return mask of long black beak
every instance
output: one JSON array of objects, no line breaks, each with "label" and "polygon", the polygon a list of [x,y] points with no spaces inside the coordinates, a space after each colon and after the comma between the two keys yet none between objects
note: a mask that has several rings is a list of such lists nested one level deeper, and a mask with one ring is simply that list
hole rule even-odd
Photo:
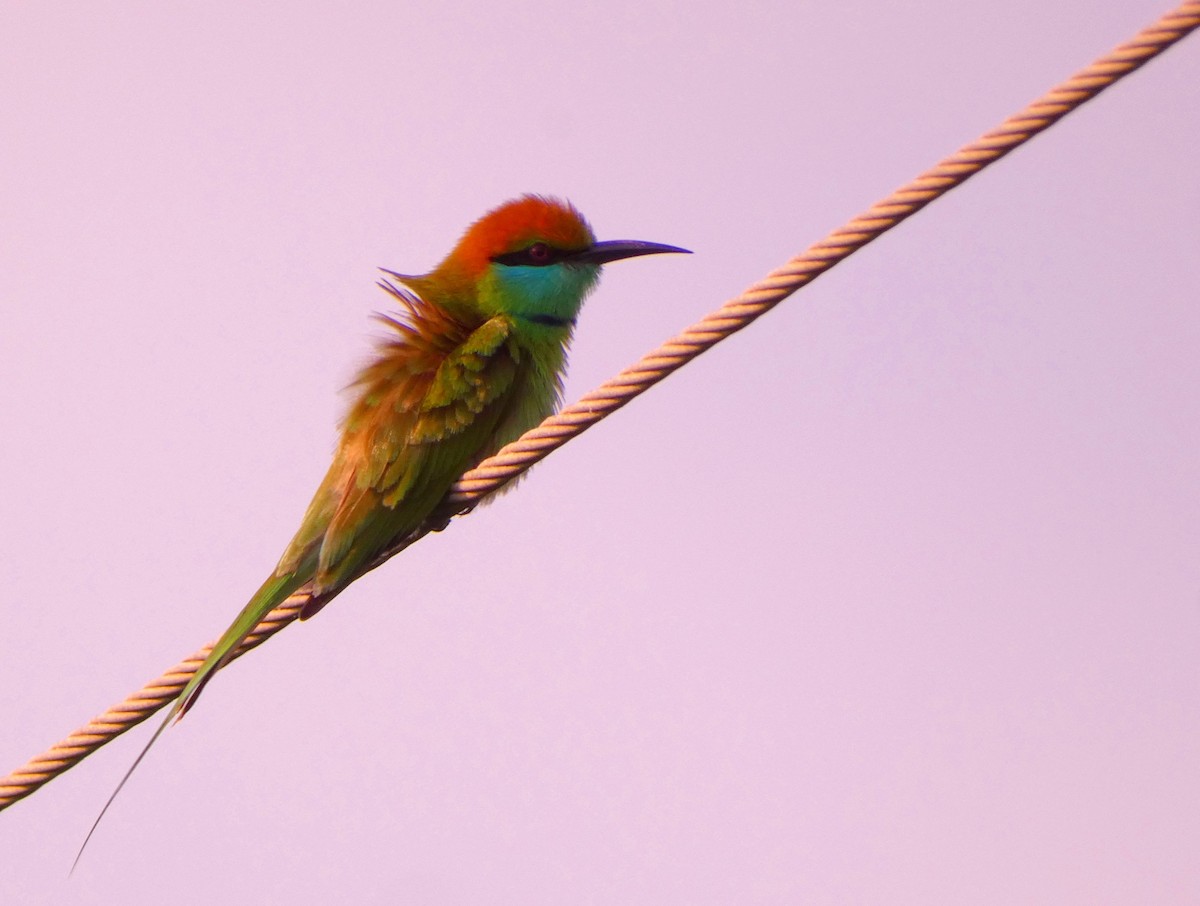
[{"label": "long black beak", "polygon": [[568,255],[566,260],[599,265],[622,259],[645,255],[664,253],[678,253],[691,254],[690,250],[660,243],[632,240],[615,240],[595,243],[588,248]]}]

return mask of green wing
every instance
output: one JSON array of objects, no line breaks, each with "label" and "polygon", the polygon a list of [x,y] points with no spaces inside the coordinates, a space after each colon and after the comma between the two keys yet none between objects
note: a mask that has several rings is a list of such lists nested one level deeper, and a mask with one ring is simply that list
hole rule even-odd
[{"label": "green wing", "polygon": [[299,588],[309,583],[314,605],[301,615],[307,618],[349,583],[367,562],[397,539],[418,528],[456,480],[484,452],[513,391],[520,364],[519,349],[512,340],[510,321],[496,318],[481,325],[456,345],[444,330],[433,337],[411,334],[411,325],[404,324],[398,341],[381,349],[381,355],[360,376],[361,393],[349,414],[334,461],[278,567],[235,619],[180,696],[177,712],[180,717],[190,708],[212,674],[224,665],[264,616]]},{"label": "green wing", "polygon": [[[521,365],[520,350],[512,340],[510,322],[498,318],[486,322],[443,359],[425,381],[401,380],[384,392],[369,394],[369,411],[356,411],[359,425],[346,431],[339,499],[321,539],[313,589],[320,594],[345,587],[368,561],[396,540],[418,528],[445,495],[450,486],[489,449],[494,432],[514,392]],[[426,384],[423,394],[414,393],[420,383]]]}]

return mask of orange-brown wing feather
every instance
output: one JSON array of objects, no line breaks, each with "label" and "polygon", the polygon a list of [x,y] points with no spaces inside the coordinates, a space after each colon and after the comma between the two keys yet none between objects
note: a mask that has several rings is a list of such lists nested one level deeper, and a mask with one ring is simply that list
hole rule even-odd
[{"label": "orange-brown wing feather", "polygon": [[497,317],[470,329],[439,308],[408,296],[408,318],[388,321],[397,334],[381,347],[379,356],[362,371],[356,384],[360,392],[349,413],[334,461],[298,532],[280,564],[280,571],[311,570],[317,595],[341,589],[375,554],[420,526],[456,479],[481,458],[520,381],[521,353],[512,336],[511,322]]}]

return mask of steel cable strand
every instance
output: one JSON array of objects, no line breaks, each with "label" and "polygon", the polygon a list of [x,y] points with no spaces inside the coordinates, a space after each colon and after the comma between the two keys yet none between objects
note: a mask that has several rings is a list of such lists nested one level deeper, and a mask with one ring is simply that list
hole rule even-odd
[{"label": "steel cable strand", "polygon": [[[1189,0],[1061,85],[859,215],[721,307],[521,437],[466,474],[454,485],[436,514],[422,528],[374,559],[362,572],[372,570],[425,534],[444,528],[450,518],[464,512],[559,447],[722,340],[735,333],[849,255],[1045,129],[1200,26],[1200,0]],[[201,649],[0,781],[0,810],[25,797],[109,741],[144,720],[178,696],[212,647]],[[233,656],[238,658],[296,619],[311,597],[302,589],[265,617]]]}]

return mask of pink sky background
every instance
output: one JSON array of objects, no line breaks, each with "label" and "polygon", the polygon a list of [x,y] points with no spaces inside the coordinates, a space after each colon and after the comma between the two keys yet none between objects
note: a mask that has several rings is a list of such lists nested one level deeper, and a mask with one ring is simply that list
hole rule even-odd
[{"label": "pink sky background", "polygon": [[[428,538],[218,677],[188,720],[164,736],[108,815],[73,878],[66,874],[90,823],[151,730],[144,725],[0,816],[0,903],[1194,903],[1200,901],[1200,40],[1194,36],[541,464],[517,492]],[[570,197],[604,238],[647,238],[697,252],[612,265],[580,321],[566,393],[572,400],[1166,11],[1163,0],[884,4],[720,3],[436,4],[6,3],[0,11],[0,499],[0,774],[14,768],[221,632],[273,566],[328,462],[346,384],[370,350],[377,266],[422,272],[487,208],[527,190]]]}]

